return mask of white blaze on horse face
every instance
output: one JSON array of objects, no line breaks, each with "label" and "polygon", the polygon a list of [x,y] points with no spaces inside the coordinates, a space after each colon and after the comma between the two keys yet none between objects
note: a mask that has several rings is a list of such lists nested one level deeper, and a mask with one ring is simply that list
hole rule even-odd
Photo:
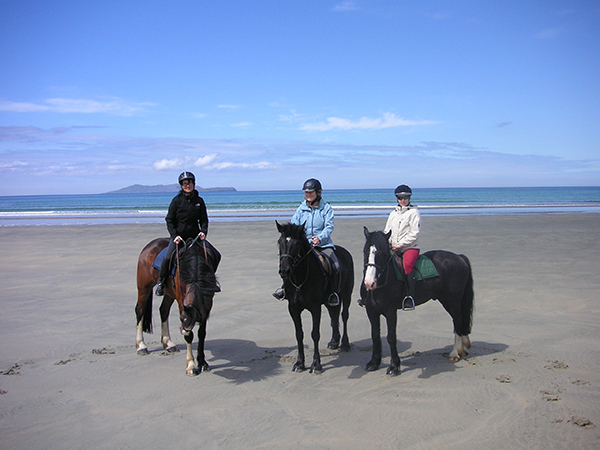
[{"label": "white blaze on horse face", "polygon": [[373,290],[376,286],[376,277],[375,258],[376,250],[375,246],[371,246],[369,250],[369,255],[365,272],[364,281],[365,286],[368,290]]}]

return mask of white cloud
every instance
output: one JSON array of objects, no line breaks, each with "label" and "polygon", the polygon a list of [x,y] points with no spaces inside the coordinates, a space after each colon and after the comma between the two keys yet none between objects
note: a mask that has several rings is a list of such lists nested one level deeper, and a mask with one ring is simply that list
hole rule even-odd
[{"label": "white cloud", "polygon": [[145,112],[147,108],[155,105],[151,103],[141,103],[127,102],[119,98],[113,98],[106,100],[78,99],[61,98],[52,98],[44,100],[40,103],[0,101],[0,111],[15,112],[21,113],[38,112],[67,113],[95,114],[99,113],[126,116],[132,116],[136,114]]},{"label": "white cloud", "polygon": [[217,105],[218,108],[225,109],[237,109],[241,107],[241,105],[234,105],[220,104],[222,105]]},{"label": "white cloud", "polygon": [[340,12],[352,11],[357,10],[359,9],[355,1],[346,0],[336,5],[333,9],[333,11]]},{"label": "white cloud", "polygon": [[363,117],[357,121],[353,121],[346,119],[334,117],[330,117],[324,122],[302,125],[299,129],[307,131],[327,131],[335,129],[348,130],[358,129],[363,130],[377,130],[387,128],[413,126],[420,126],[440,123],[433,121],[419,121],[409,120],[399,117],[392,113],[384,113],[382,118],[374,118]]},{"label": "white cloud", "polygon": [[183,165],[184,161],[180,158],[175,158],[173,159],[164,159],[154,162],[153,165],[154,168],[159,171],[172,170],[177,168]]},{"label": "white cloud", "polygon": [[202,167],[207,165],[213,162],[215,159],[217,155],[215,154],[209,154],[211,155],[206,155],[202,157],[200,157],[192,164],[196,167]]}]

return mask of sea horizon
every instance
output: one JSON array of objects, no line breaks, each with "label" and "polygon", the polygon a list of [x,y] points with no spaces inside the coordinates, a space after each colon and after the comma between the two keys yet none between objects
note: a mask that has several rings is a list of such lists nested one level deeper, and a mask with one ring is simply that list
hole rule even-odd
[{"label": "sea horizon", "polygon": [[[163,223],[169,204],[175,193],[162,193],[51,194],[47,195],[0,196],[0,226],[117,224],[122,223]],[[413,193],[413,203],[418,206],[423,216],[496,215],[541,213],[600,213],[600,186],[560,187],[491,188],[427,188],[415,189]],[[236,191],[207,191],[199,192],[206,202],[210,222],[288,220],[302,200],[301,190],[249,191]],[[384,217],[396,206],[392,189],[331,189],[323,192],[323,199],[331,204],[337,218]]]}]

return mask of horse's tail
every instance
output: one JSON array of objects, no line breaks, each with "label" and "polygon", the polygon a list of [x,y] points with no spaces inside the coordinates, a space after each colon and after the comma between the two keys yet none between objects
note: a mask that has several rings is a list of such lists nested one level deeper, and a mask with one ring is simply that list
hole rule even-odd
[{"label": "horse's tail", "polygon": [[474,294],[472,270],[469,259],[464,255],[458,255],[464,260],[468,267],[468,278],[463,293],[461,304],[461,325],[459,330],[456,330],[456,333],[461,336],[465,336],[471,333],[473,313],[474,309]]},{"label": "horse's tail", "polygon": [[138,325],[142,321],[142,331],[146,333],[153,333],[152,321],[152,317],[153,295],[152,289],[149,289],[145,303],[144,301],[141,307],[139,301],[135,309],[137,321]]}]

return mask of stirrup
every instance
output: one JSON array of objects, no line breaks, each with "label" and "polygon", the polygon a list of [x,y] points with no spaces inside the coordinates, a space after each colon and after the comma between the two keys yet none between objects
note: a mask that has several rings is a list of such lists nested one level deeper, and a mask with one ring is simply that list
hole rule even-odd
[{"label": "stirrup", "polygon": [[361,298],[360,297],[357,301],[357,303],[359,306],[364,308],[366,305],[365,300],[364,300]]},{"label": "stirrup", "polygon": [[281,301],[285,299],[285,291],[281,288],[277,290],[272,294],[274,298]]},{"label": "stirrup", "polygon": [[411,311],[415,309],[415,305],[414,298],[411,296],[407,296],[403,299],[402,304],[402,310],[405,311]]},{"label": "stirrup", "polygon": [[340,300],[338,294],[335,292],[333,292],[328,298],[327,304],[330,306],[337,306],[340,304]]}]

